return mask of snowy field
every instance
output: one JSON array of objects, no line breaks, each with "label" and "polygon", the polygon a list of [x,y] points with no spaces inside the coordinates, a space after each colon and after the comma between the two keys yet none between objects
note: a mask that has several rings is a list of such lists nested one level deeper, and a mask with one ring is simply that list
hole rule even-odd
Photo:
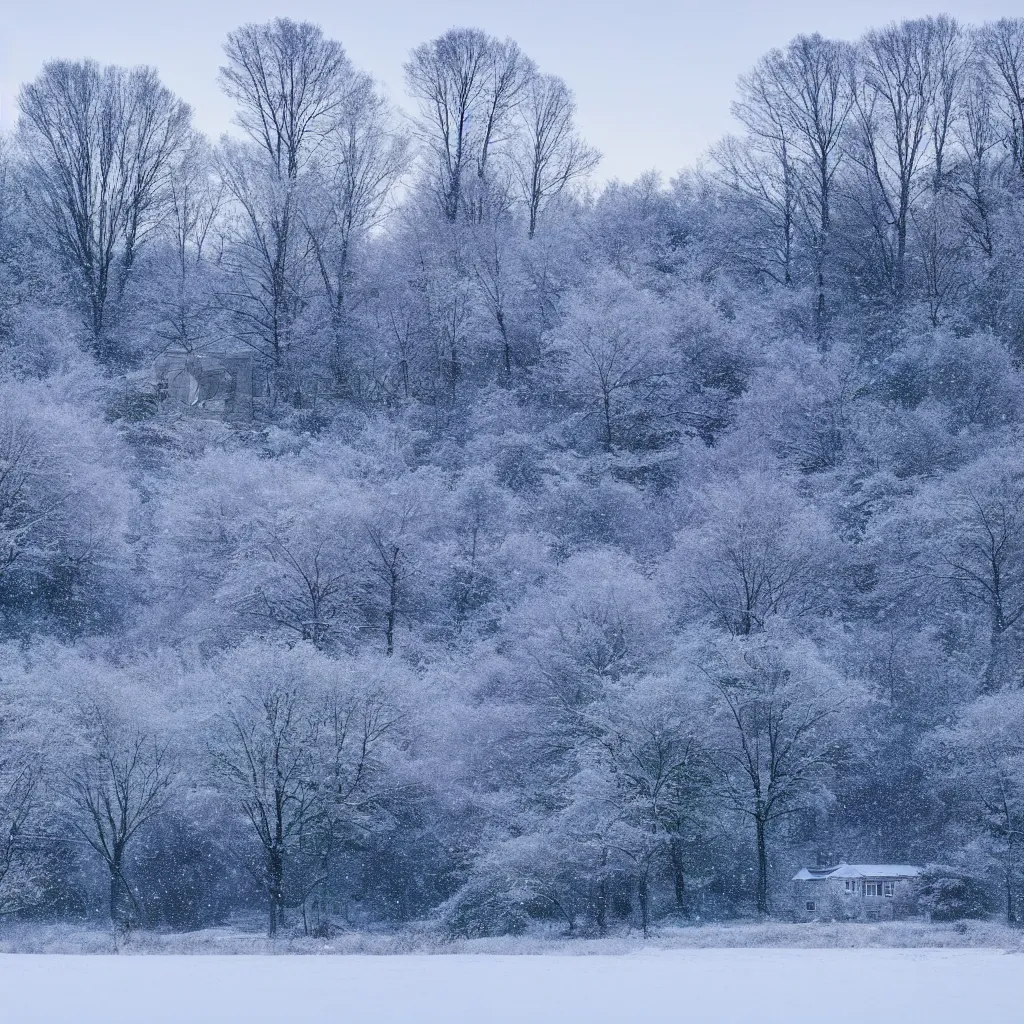
[{"label": "snowy field", "polygon": [[985,949],[693,949],[647,951],[619,956],[410,955],[406,956],[114,956],[0,955],[0,1019],[6,1024],[265,1024],[304,1020],[361,1024],[610,1024],[646,1020],[685,1024],[821,1024],[1018,1024],[1024,1017],[1021,990],[1024,962],[1020,955]]}]

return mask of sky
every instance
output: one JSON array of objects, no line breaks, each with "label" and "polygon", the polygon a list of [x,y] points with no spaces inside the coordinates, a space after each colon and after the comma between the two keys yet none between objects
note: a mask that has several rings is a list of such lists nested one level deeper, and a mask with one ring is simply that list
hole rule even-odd
[{"label": "sky", "polygon": [[216,79],[224,37],[234,26],[284,15],[318,23],[330,37],[341,40],[354,63],[381,81],[394,103],[412,109],[404,90],[402,66],[410,49],[454,26],[475,26],[497,36],[512,36],[545,72],[561,75],[576,92],[580,125],[589,142],[605,154],[598,177],[630,180],[652,168],[669,177],[698,161],[709,146],[733,127],[730,111],[738,76],[751,68],[762,54],[804,32],[853,40],[870,27],[905,18],[945,12],[971,23],[1024,14],[1021,0],[986,0],[915,2],[860,0],[856,3],[732,0],[506,0],[501,4],[479,0],[367,0],[361,4],[336,0],[119,0],[0,0],[0,126],[8,130],[16,122],[16,93],[49,59],[91,57],[103,63],[155,65],[166,84],[193,106],[197,125],[214,138],[231,127],[232,105],[218,90]]}]

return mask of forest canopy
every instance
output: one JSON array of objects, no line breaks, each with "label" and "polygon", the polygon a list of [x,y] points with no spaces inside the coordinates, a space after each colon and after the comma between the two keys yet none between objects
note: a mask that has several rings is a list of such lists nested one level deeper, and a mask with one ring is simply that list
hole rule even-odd
[{"label": "forest canopy", "polygon": [[542,923],[586,934],[659,922],[789,913],[788,879],[822,849],[871,863],[938,865],[977,894],[972,910],[1016,920],[1021,908],[1024,781],[1024,19],[972,26],[941,16],[882,26],[852,44],[809,34],[765,55],[737,84],[736,127],[695,169],[596,186],[600,156],[580,134],[572,88],[510,40],[454,28],[408,54],[404,111],[318,26],[280,19],[229,34],[218,81],[236,107],[233,133],[208,140],[153,68],[54,60],[21,89],[17,127],[0,141],[0,915],[189,929],[261,915],[270,932],[429,923],[448,935],[512,934]]}]

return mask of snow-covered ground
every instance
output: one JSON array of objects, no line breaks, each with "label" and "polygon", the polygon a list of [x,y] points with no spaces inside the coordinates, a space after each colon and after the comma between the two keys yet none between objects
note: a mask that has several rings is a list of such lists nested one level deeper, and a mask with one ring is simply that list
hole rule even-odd
[{"label": "snow-covered ground", "polygon": [[1024,958],[993,949],[690,949],[648,951],[618,956],[409,955],[405,956],[0,956],[0,1019],[6,1024],[285,1024],[292,1021],[345,1021],[354,1024],[593,1024],[655,1021],[670,1024],[821,1024],[1018,1024],[1024,1017],[1021,989]]}]

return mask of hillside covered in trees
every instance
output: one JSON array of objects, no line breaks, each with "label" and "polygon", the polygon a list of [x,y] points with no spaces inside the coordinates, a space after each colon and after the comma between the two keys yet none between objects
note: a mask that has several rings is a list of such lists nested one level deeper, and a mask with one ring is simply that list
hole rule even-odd
[{"label": "hillside covered in trees", "polygon": [[[452,29],[408,55],[404,112],[316,26],[280,20],[229,35],[219,82],[237,106],[237,126],[219,142],[203,138],[153,69],[54,61],[21,90],[18,126],[0,147],[0,915],[186,929],[261,914],[270,929],[386,928],[428,920],[449,935],[502,934],[550,921],[582,934],[671,921],[788,913],[790,876],[823,849],[853,860],[944,865],[984,910],[1016,920],[1024,882],[1024,19],[970,27],[942,16],[883,27],[851,45],[809,34],[768,55],[737,84],[737,135],[723,139],[698,168],[595,187],[599,156],[578,133],[571,89],[516,47],[476,30]],[[212,401],[229,356],[246,394]],[[174,391],[161,365],[186,373],[188,387]]]}]

